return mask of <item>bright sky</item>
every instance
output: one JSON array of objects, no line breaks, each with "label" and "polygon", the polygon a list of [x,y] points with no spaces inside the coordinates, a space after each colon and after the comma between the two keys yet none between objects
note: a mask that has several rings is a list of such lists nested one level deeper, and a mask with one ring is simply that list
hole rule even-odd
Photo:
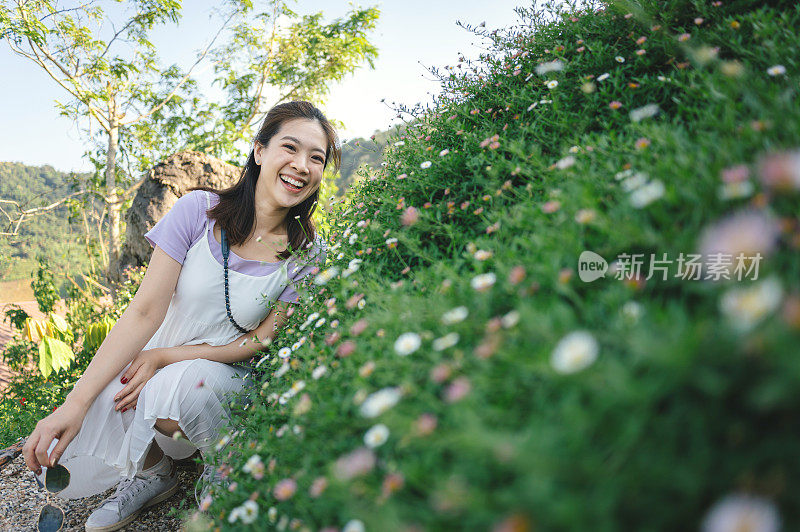
[{"label": "bright sky", "polygon": [[[382,0],[358,4],[364,6],[378,5],[381,11],[377,27],[368,37],[380,52],[373,71],[367,64],[332,88],[323,110],[327,116],[342,121],[346,128],[338,133],[343,141],[357,137],[368,137],[377,129],[384,129],[400,121],[389,107],[380,101],[404,103],[410,107],[419,102],[427,104],[440,89],[439,83],[424,67],[455,65],[459,54],[475,59],[481,51],[482,40],[455,24],[457,20],[476,26],[485,20],[488,29],[500,28],[520,23],[513,7],[520,5],[528,7],[533,2],[524,0],[392,0]],[[91,165],[82,157],[85,141],[72,121],[58,114],[53,100],[67,101],[67,94],[45,73],[30,61],[12,53],[3,40],[0,44],[0,65],[3,80],[0,84],[0,161],[16,161],[31,165],[49,164],[61,171],[87,171]],[[211,37],[217,26],[208,19],[214,2],[209,0],[184,1],[184,16],[179,25],[160,26],[151,36],[164,66],[175,63],[186,69],[194,62],[195,54]],[[325,21],[344,16],[350,7],[346,0],[303,0],[289,5],[301,15],[323,11]]]}]

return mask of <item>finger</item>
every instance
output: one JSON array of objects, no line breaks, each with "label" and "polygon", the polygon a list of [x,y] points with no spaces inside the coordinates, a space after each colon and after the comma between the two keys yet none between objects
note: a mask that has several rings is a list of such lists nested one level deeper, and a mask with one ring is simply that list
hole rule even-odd
[{"label": "finger", "polygon": [[123,374],[120,381],[124,384],[128,383],[132,379],[135,374],[137,370],[139,365],[138,363],[132,362]]},{"label": "finger", "polygon": [[70,432],[66,432],[59,438],[58,442],[51,452],[50,457],[50,462],[54,467],[58,462],[58,461],[64,453],[67,446],[74,437],[75,434]]},{"label": "finger", "polygon": [[24,445],[22,451],[26,466],[32,471],[39,472],[41,467],[36,458],[34,451],[40,438],[39,430],[35,429]]},{"label": "finger", "polygon": [[50,444],[52,443],[53,437],[49,432],[43,432],[41,437],[37,444],[35,451],[35,455],[38,462],[41,466],[50,467],[49,459],[47,454],[49,449]]},{"label": "finger", "polygon": [[121,410],[126,409],[132,406],[137,399],[140,392],[143,387],[144,387],[145,383],[140,383],[136,388],[131,394],[121,401],[118,407]]}]

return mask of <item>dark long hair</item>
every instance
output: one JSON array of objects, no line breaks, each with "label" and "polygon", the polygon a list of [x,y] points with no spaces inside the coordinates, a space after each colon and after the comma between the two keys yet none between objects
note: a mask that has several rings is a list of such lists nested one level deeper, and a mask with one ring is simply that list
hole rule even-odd
[{"label": "dark long hair", "polygon": [[[230,245],[238,245],[244,243],[252,234],[255,229],[255,191],[261,167],[256,164],[252,148],[246,163],[236,184],[226,189],[220,190],[204,186],[193,187],[189,190],[205,190],[219,194],[220,202],[208,212],[208,216],[216,221],[226,232]],[[278,132],[282,124],[289,120],[301,118],[319,121],[327,138],[324,168],[332,161],[334,173],[339,171],[341,160],[341,148],[337,134],[322,112],[310,102],[297,100],[274,106],[267,114],[254,140],[263,146],[267,146],[272,137]],[[298,205],[291,207],[287,216],[287,248],[277,255],[282,259],[288,259],[292,254],[292,250],[303,250],[316,238],[316,230],[311,217],[316,209],[320,188]]]}]

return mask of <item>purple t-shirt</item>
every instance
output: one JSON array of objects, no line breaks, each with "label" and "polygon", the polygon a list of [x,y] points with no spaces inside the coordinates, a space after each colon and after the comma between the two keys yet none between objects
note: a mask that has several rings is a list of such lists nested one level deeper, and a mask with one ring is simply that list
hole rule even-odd
[{"label": "purple t-shirt", "polygon": [[[144,236],[153,247],[157,246],[182,265],[189,249],[201,238],[208,221],[208,240],[211,252],[219,264],[223,265],[221,246],[212,232],[216,221],[207,217],[206,191],[194,190],[179,198],[165,216],[148,232]],[[310,254],[313,259],[310,264],[304,266],[289,260],[286,266],[290,282],[278,298],[279,301],[296,303],[299,297],[293,286],[310,274],[316,263],[321,266],[325,262],[326,252],[324,241],[317,239]],[[232,270],[252,276],[264,276],[274,273],[284,261],[275,263],[246,259],[237,255],[231,250],[229,254],[228,267]],[[219,202],[218,194],[210,193],[211,208]]]}]

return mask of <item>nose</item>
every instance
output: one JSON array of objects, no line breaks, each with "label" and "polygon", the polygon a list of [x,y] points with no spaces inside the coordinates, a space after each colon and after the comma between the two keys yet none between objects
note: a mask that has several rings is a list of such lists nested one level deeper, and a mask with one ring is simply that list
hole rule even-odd
[{"label": "nose", "polygon": [[292,160],[291,167],[296,171],[301,174],[308,174],[308,169],[305,155],[301,154],[297,154]]}]

